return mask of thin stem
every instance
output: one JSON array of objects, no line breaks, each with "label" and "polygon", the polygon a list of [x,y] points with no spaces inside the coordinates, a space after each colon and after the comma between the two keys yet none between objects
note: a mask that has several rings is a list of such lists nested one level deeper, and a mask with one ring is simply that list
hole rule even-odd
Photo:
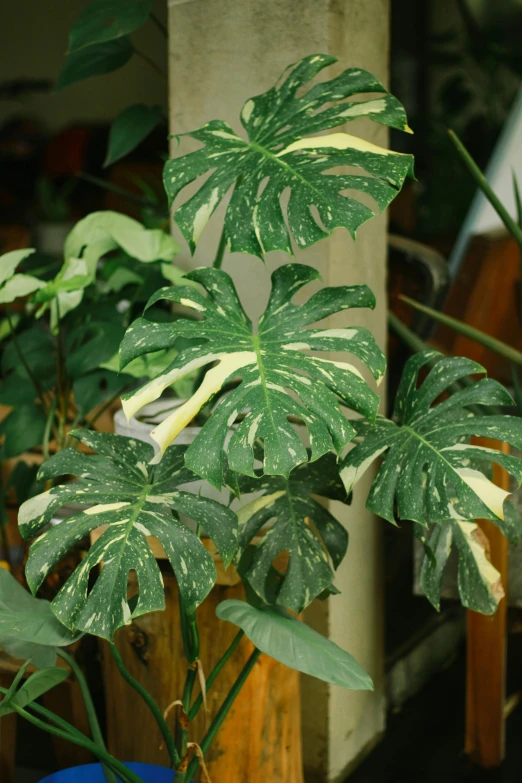
[{"label": "thin stem", "polygon": [[5,309],[5,313],[8,323],[13,344],[20,360],[27,374],[35,389],[37,395],[40,400],[44,413],[47,413],[47,405],[42,386],[32,371],[24,356],[23,352],[20,346],[13,324],[11,316],[6,305]]},{"label": "thin stem", "polygon": [[43,456],[45,461],[49,459],[49,444],[51,432],[53,425],[54,417],[56,409],[57,401],[56,395],[52,400],[51,406],[48,413],[44,430],[42,445]]},{"label": "thin stem", "polygon": [[522,247],[522,229],[511,216],[506,208],[492,189],[484,175],[466,148],[455,133],[450,130],[449,135],[461,158],[479,187],[495,210],[507,229],[519,245]]},{"label": "thin stem", "polygon": [[155,71],[167,82],[167,76],[165,72],[146,54],[134,46],[134,52],[150,67]]},{"label": "thin stem", "polygon": [[[203,754],[207,752],[215,738],[229,711],[251,672],[258,660],[261,654],[260,650],[255,648],[237,678],[224,701],[213,720],[207,732],[200,743],[200,747]],[[185,781],[190,781],[195,774],[199,764],[199,758],[194,756],[189,765],[185,777],[177,778],[182,783]]]},{"label": "thin stem", "polygon": [[167,748],[172,765],[176,766],[181,762],[167,723],[160,709],[152,697],[148,692],[127,670],[115,644],[108,643],[109,648],[119,672],[123,678],[141,697],[151,712],[157,723]]},{"label": "thin stem", "polygon": [[[78,683],[83,700],[93,740],[100,747],[107,750],[87,681],[80,666],[77,663],[73,656],[62,649],[58,649],[57,653],[68,665],[71,669]],[[104,767],[103,770],[107,783],[116,783],[116,778],[112,771]]]},{"label": "thin stem", "polygon": [[185,655],[189,664],[185,681],[182,698],[183,709],[178,718],[178,727],[176,739],[178,752],[181,759],[185,760],[187,749],[189,716],[193,690],[197,677],[200,642],[195,612],[188,612],[183,597],[179,591],[180,624]]},{"label": "thin stem", "polygon": [[121,196],[131,202],[155,211],[166,218],[170,215],[168,209],[163,206],[145,198],[140,197],[125,189],[96,176],[81,171],[76,172],[74,176],[81,180],[97,186],[103,189]]},{"label": "thin stem", "polygon": [[151,13],[150,16],[151,21],[155,24],[165,38],[167,41],[168,39],[168,31],[166,27],[156,15],[157,14]]},{"label": "thin stem", "polygon": [[59,403],[59,417],[58,448],[63,449],[66,443],[66,435],[67,413],[69,398],[68,381],[66,369],[65,348],[65,344],[61,319],[59,298],[59,294],[54,301],[56,309],[58,330],[57,341],[57,384]]},{"label": "thin stem", "polygon": [[225,227],[223,227],[216,255],[212,264],[213,268],[220,269],[222,266],[226,245]]},{"label": "thin stem", "polygon": [[141,778],[111,755],[86,737],[57,728],[50,725],[32,715],[24,709],[13,705],[13,709],[22,717],[32,724],[45,731],[79,746],[89,751],[116,771],[118,775],[131,783],[145,783]]},{"label": "thin stem", "polygon": [[[228,649],[226,651],[216,664],[206,679],[206,685],[208,691],[210,689],[224,666],[236,649],[244,635],[243,631],[239,630]],[[203,695],[201,692],[196,699],[188,714],[189,720],[190,721],[194,720],[203,703]]]}]

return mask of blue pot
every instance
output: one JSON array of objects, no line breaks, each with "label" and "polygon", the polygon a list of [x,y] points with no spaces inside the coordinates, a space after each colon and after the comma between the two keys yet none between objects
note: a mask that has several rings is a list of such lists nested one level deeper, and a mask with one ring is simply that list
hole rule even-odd
[{"label": "blue pot", "polygon": [[[41,783],[105,783],[105,778],[101,764],[95,763],[71,768],[58,772],[52,774],[41,781]],[[174,773],[172,769],[149,764],[134,762],[124,763],[130,769],[142,778],[145,783],[173,783],[174,777]]]}]

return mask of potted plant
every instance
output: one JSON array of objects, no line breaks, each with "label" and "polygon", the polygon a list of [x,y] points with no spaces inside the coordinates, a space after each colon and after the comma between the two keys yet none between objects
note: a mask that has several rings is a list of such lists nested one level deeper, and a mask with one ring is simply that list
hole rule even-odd
[{"label": "potted plant", "polygon": [[[341,225],[354,233],[375,212],[345,190],[369,193],[380,209],[386,208],[412,169],[412,157],[385,150],[339,130],[317,136],[359,116],[407,130],[404,108],[371,74],[351,68],[331,80],[307,85],[334,58],[314,54],[291,66],[272,89],[246,102],[240,117],[249,139],[240,138],[224,122],[212,121],[190,135],[204,146],[165,164],[165,184],[170,200],[207,171],[212,174],[175,212],[175,220],[193,250],[211,215],[230,187],[234,185],[214,266],[191,271],[185,278],[200,287],[178,284],[152,293],[144,316],[130,324],[120,347],[121,365],[183,345],[173,360],[148,383],[124,396],[124,410],[129,417],[156,399],[172,384],[197,370],[200,382],[191,397],[151,431],[154,446],[136,439],[84,429],[71,432],[91,453],[66,448],[45,462],[39,475],[50,487],[20,507],[19,523],[24,538],[33,539],[25,573],[33,594],[71,546],[96,529],[102,533],[50,605],[23,593],[3,574],[0,632],[3,646],[43,667],[23,681],[23,668],[0,704],[0,715],[14,712],[46,731],[89,749],[101,760],[106,780],[153,781],[152,771],[127,767],[106,751],[87,688],[83,689],[93,737],[89,738],[37,704],[35,698],[65,676],[63,668],[52,666],[56,653],[65,658],[82,683],[82,675],[64,648],[84,633],[105,638],[121,674],[146,702],[160,727],[178,783],[192,780],[243,685],[263,653],[299,671],[349,689],[370,689],[372,681],[350,654],[302,623],[298,616],[312,600],[334,593],[335,570],[347,552],[347,532],[315,497],[348,497],[361,475],[379,457],[383,458],[367,500],[368,508],[392,523],[409,519],[426,550],[422,581],[428,598],[438,607],[441,575],[453,545],[458,551],[462,602],[478,611],[492,613],[502,595],[498,574],[489,562],[474,519],[487,517],[505,531],[520,520],[503,521],[506,495],[486,477],[492,461],[504,466],[520,483],[522,462],[502,452],[472,445],[471,436],[483,435],[521,447],[522,420],[506,415],[480,415],[483,404],[512,405],[511,396],[494,379],[473,379],[484,369],[465,358],[443,357],[431,350],[415,354],[406,365],[391,420],[378,414],[379,396],[352,361],[367,369],[378,384],[385,372],[385,358],[369,331],[349,323],[333,330],[319,323],[336,312],[376,305],[372,292],[363,285],[324,287],[298,305],[294,295],[319,276],[315,268],[292,262],[274,271],[268,306],[255,328],[242,308],[231,277],[220,268],[224,249],[262,256],[268,251],[308,247]],[[115,632],[134,618],[164,608],[163,579],[147,542],[152,535],[164,546],[179,587],[186,681],[175,707],[174,732],[157,704],[127,670],[113,642]],[[225,564],[235,563],[247,590],[247,601],[226,601],[218,607],[217,617],[238,627],[237,636],[204,681],[201,674],[197,609],[212,589],[216,576],[215,564],[201,541],[203,530],[213,540]],[[245,635],[253,645],[252,653],[202,737],[191,737],[190,725],[217,677]],[[257,497],[236,515],[230,506],[190,491],[190,485],[202,479],[235,497],[256,491]],[[211,409],[191,446],[172,443],[206,405]],[[194,315],[160,323],[148,315],[163,300]],[[86,507],[56,528],[45,529],[57,507],[76,501]],[[128,572],[137,574],[137,594],[128,593]],[[279,198],[288,187],[292,190],[285,217]],[[338,166],[356,167],[358,173],[327,173]],[[285,567],[273,567],[277,554],[289,553]],[[377,98],[351,101],[358,93],[377,93]],[[196,522],[195,531],[180,521],[180,513]],[[81,780],[80,770],[54,779]],[[336,352],[351,354],[354,360],[329,358]]]}]

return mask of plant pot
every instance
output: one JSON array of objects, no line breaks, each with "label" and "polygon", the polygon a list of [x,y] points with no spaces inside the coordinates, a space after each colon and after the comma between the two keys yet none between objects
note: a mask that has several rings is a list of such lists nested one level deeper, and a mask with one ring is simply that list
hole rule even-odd
[{"label": "plant pot", "polygon": [[[97,763],[74,767],[58,772],[52,774],[41,781],[41,783],[105,783],[105,778],[101,764]],[[172,769],[155,765],[135,762],[125,762],[125,765],[143,779],[144,783],[173,783],[175,774]]]}]

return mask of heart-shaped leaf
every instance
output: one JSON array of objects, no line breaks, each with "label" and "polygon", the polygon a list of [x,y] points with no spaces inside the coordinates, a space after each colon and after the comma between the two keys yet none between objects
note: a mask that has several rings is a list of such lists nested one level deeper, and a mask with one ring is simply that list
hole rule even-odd
[{"label": "heart-shaped leaf", "polygon": [[292,302],[294,295],[307,283],[321,278],[315,268],[289,263],[273,272],[270,300],[255,332],[240,303],[230,276],[221,270],[204,268],[191,272],[188,277],[201,283],[208,293],[207,297],[188,287],[161,288],[149,301],[148,307],[161,298],[180,303],[204,317],[199,321],[182,318],[170,323],[154,323],[141,318],[128,329],[121,348],[122,367],[141,354],[172,346],[179,336],[196,338],[204,344],[182,350],[167,369],[147,385],[123,398],[124,413],[129,417],[160,396],[164,389],[193,371],[216,362],[192,398],[152,431],[152,437],[160,447],[156,461],[181,430],[189,423],[211,396],[239,376],[241,382],[229,395],[223,398],[187,452],[187,466],[219,488],[223,482],[224,445],[230,428],[240,413],[245,411],[245,418],[233,433],[228,448],[230,469],[255,477],[253,446],[256,437],[264,440],[264,473],[287,476],[299,464],[308,460],[307,450],[288,419],[296,415],[304,422],[310,437],[312,461],[334,448],[340,454],[355,432],[339,408],[340,402],[373,420],[380,400],[353,364],[303,354],[304,350],[349,352],[365,364],[377,380],[381,380],[385,367],[385,358],[368,329],[356,326],[337,329],[304,329],[308,325],[344,309],[375,306],[374,296],[366,286],[344,286],[321,289],[300,306]]},{"label": "heart-shaped leaf", "polygon": [[107,155],[103,166],[108,166],[125,156],[135,149],[152,131],[162,120],[162,111],[160,106],[148,106],[144,104],[134,104],[124,109],[113,121],[110,129]]},{"label": "heart-shaped leaf", "polygon": [[231,599],[220,603],[216,611],[217,616],[238,626],[258,649],[288,667],[330,683],[352,690],[373,690],[372,680],[352,656],[337,645],[298,620],[283,609],[279,608],[258,609],[245,602]]},{"label": "heart-shaped leaf", "polygon": [[[144,442],[110,434],[81,430],[74,434],[97,453],[94,457],[70,449],[59,452],[43,465],[39,476],[48,479],[74,473],[78,478],[75,482],[56,486],[21,505],[19,516],[20,529],[25,538],[33,537],[49,522],[58,507],[73,502],[92,506],[49,529],[32,544],[26,568],[27,581],[32,591],[36,592],[46,576],[72,546],[98,528],[107,526],[51,604],[54,615],[69,628],[82,630],[111,640],[116,629],[135,617],[164,608],[163,581],[156,561],[147,543],[147,536],[155,536],[163,546],[176,575],[180,591],[187,606],[191,611],[205,598],[215,582],[216,573],[213,560],[195,533],[178,519],[177,511],[198,522],[211,537],[226,564],[230,563],[237,548],[237,517],[230,509],[214,501],[177,488],[197,478],[184,466],[185,446],[174,446],[169,449],[162,464],[154,469],[147,466],[153,455],[153,448]],[[131,612],[127,599],[127,578],[130,570],[136,571],[139,584],[139,600]],[[90,574],[100,564],[104,564],[91,590]]]},{"label": "heart-shaped leaf", "polygon": [[130,41],[126,36],[118,39],[94,45],[69,53],[57,79],[56,89],[60,90],[75,83],[94,76],[101,75],[115,71],[127,63],[134,53],[134,49]]},{"label": "heart-shaped leaf", "polygon": [[[290,189],[287,215],[290,231],[297,245],[304,248],[327,236],[338,226],[346,227],[354,236],[358,227],[388,205],[399,191],[407,174],[412,172],[412,156],[395,153],[343,132],[310,136],[362,117],[401,130],[408,130],[404,108],[374,76],[360,69],[349,68],[333,79],[313,85],[303,94],[303,87],[324,68],[336,62],[332,56],[319,54],[309,56],[289,67],[270,91],[246,101],[241,113],[241,121],[248,135],[248,141],[238,135],[223,121],[212,121],[187,135],[204,144],[203,148],[167,162],[164,173],[165,187],[171,203],[185,187],[206,173],[211,174],[193,195],[175,211],[175,219],[193,252],[209,219],[229,189],[235,186],[226,214],[224,228],[229,249],[262,257],[267,251],[280,250],[293,254],[291,240],[280,201],[283,191]],[[350,101],[346,100],[365,93],[380,93],[379,99]],[[327,173],[339,166],[355,168],[357,173]],[[363,203],[368,195],[376,203],[377,211]],[[356,191],[358,198],[344,194]]]},{"label": "heart-shaped leaf", "polygon": [[146,22],[152,9],[152,0],[90,0],[83,12],[71,28],[69,39],[69,52],[73,52],[82,48],[121,38],[136,30]]},{"label": "heart-shaped leaf", "polygon": [[[361,423],[358,428],[361,442],[350,451],[342,463],[340,475],[349,494],[356,482],[379,455],[386,455],[368,496],[367,507],[378,515],[392,522],[397,518],[412,520],[425,525],[450,519],[491,519],[502,528],[504,516],[503,504],[509,493],[493,484],[482,471],[493,463],[499,464],[514,476],[519,483],[522,479],[522,460],[493,449],[469,444],[471,436],[490,438],[522,448],[522,418],[501,415],[475,416],[467,406],[513,404],[511,397],[499,383],[491,379],[483,379],[452,394],[438,404],[432,405],[456,381],[469,375],[485,372],[483,367],[468,359],[457,357],[441,357],[436,351],[425,351],[412,356],[407,362],[397,394],[394,421],[378,418],[375,424]],[[439,357],[422,384],[417,387],[419,370]]]},{"label": "heart-shaped leaf", "polygon": [[[329,453],[312,463],[304,463],[293,470],[288,479],[278,476],[267,476],[258,480],[239,476],[239,488],[242,493],[262,493],[238,511],[241,550],[254,543],[255,551],[243,575],[255,591],[267,604],[271,601],[266,588],[274,561],[282,552],[288,552],[289,563],[278,587],[277,603],[299,613],[315,598],[332,584],[334,576],[332,568],[337,568],[344,557],[348,544],[348,533],[329,511],[311,496],[317,495],[334,500],[346,501],[346,493],[340,478],[335,454]],[[260,533],[271,522],[267,530]]]},{"label": "heart-shaped leaf", "polygon": [[36,667],[41,668],[54,665],[56,661],[56,648],[69,645],[79,638],[79,634],[74,634],[57,620],[52,612],[48,601],[34,597],[22,587],[12,575],[4,569],[0,569],[0,647],[15,658],[30,659]]},{"label": "heart-shaped leaf", "polygon": [[12,303],[15,299],[26,296],[45,286],[45,283],[33,276],[25,274],[15,274],[15,271],[21,262],[36,251],[32,248],[11,251],[0,256],[0,304]]}]

